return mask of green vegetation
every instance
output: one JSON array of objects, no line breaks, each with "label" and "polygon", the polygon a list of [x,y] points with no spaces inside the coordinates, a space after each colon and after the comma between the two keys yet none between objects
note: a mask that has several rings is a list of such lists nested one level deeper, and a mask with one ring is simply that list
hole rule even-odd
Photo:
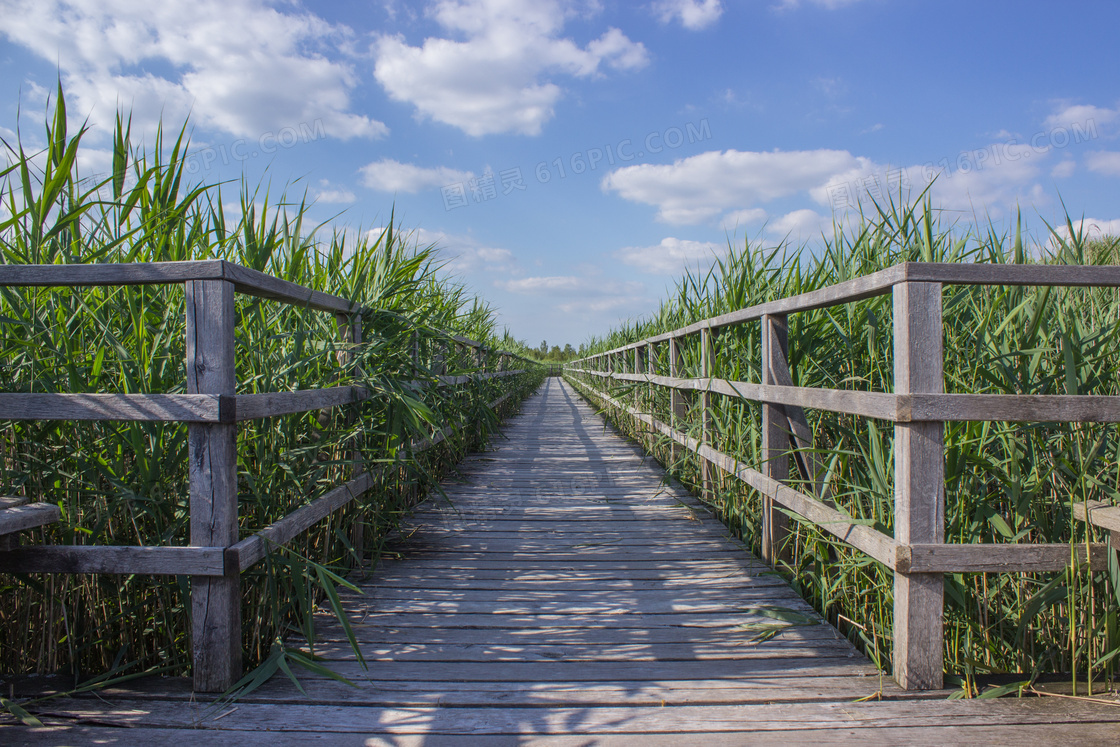
[{"label": "green vegetation", "polygon": [[[588,353],[601,352],[729,311],[831,285],[905,261],[1024,263],[1115,264],[1120,257],[1116,239],[1090,240],[1067,221],[1066,232],[1053,231],[1046,245],[1028,244],[1018,223],[1014,236],[942,224],[930,205],[891,205],[847,231],[839,229],[818,248],[736,246],[706,273],[687,273],[655,314],[590,342]],[[1102,533],[1072,518],[1072,505],[1091,499],[1117,503],[1120,480],[1120,433],[1114,424],[1007,423],[949,423],[946,428],[946,541],[958,543],[1081,543],[1106,540]],[[944,292],[946,392],[1120,395],[1120,310],[1115,289],[1055,289],[947,286]],[[1086,567],[1061,573],[945,575],[946,667],[974,693],[975,674],[1074,672],[1115,679],[1120,663],[1120,572],[1113,552],[1111,569],[1093,574]],[[795,385],[881,392],[892,390],[892,311],[890,295],[789,316],[789,356]],[[874,658],[891,652],[892,575],[889,570],[809,525],[795,521],[788,572],[796,588]],[[893,431],[888,422],[810,411],[815,449],[823,459],[834,497],[853,516],[889,534],[893,525]],[[760,464],[760,407],[743,401],[712,394],[716,424],[715,447],[753,465]],[[718,335],[714,376],[734,380],[760,382],[759,323],[723,328]],[[760,497],[740,484],[724,478],[714,502],[722,517],[757,551],[760,547]],[[652,443],[655,455],[689,486],[700,482],[697,460],[682,449],[676,463],[665,439]],[[642,408],[669,422],[668,392],[659,386],[651,402],[647,387],[615,382],[612,396],[643,397]],[[699,376],[699,335],[683,340],[684,376]],[[700,434],[696,400],[681,429]],[[661,345],[657,371],[668,372],[667,345]]]},{"label": "green vegetation", "polygon": [[[135,262],[222,258],[352,300],[365,306],[363,343],[351,349],[359,371],[353,377],[339,366],[338,328],[332,315],[251,297],[237,297],[237,379],[240,393],[273,392],[362,382],[375,395],[354,408],[248,421],[238,428],[240,515],[243,536],[259,530],[336,485],[355,470],[354,444],[380,482],[354,506],[325,520],[243,576],[243,634],[248,666],[285,655],[279,638],[296,625],[307,635],[319,591],[338,582],[326,569],[343,572],[360,557],[376,556],[386,533],[450,465],[494,431],[500,416],[487,406],[508,384],[482,381],[456,388],[435,386],[434,375],[468,373],[480,363],[449,341],[450,333],[498,345],[491,309],[439,274],[432,249],[411,247],[394,224],[374,235],[319,234],[304,223],[308,205],[242,186],[237,217],[231,216],[218,186],[190,184],[184,172],[185,138],[158,138],[150,154],[132,150],[129,121],[117,118],[112,173],[106,179],[83,179],[76,168],[82,132],[69,136],[61,88],[43,152],[27,153],[21,143],[6,143],[9,166],[0,173],[4,207],[0,215],[0,263]],[[60,504],[62,522],[34,533],[27,541],[63,544],[182,545],[188,542],[186,425],[157,423],[0,421],[0,492]],[[0,289],[0,392],[185,392],[184,293],[180,285],[164,286]],[[0,574],[0,672],[55,672],[106,677],[146,670],[185,675],[190,669],[188,578]],[[450,424],[455,434],[437,447],[415,457],[407,446]],[[520,395],[534,390],[544,374],[535,369],[517,380]],[[364,546],[352,545],[357,523],[364,525]]]}]

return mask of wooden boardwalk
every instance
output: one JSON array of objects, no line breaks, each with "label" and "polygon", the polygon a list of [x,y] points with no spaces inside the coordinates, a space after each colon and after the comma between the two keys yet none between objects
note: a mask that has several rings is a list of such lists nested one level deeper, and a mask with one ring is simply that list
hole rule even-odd
[{"label": "wooden boardwalk", "polygon": [[662,471],[616,434],[560,379],[550,379],[506,428],[507,439],[462,463],[460,479],[444,484],[447,496],[421,504],[385,558],[362,584],[365,593],[344,598],[369,669],[359,666],[338,625],[323,617],[315,652],[357,686],[301,674],[306,697],[281,675],[237,703],[217,708],[192,698],[186,681],[150,683],[52,704],[44,731],[11,726],[0,732],[0,743],[142,743],[189,738],[197,744],[526,744],[539,740],[558,745],[635,744],[643,745],[792,743],[941,744],[967,738],[1007,744],[1028,740],[1115,744],[1120,736],[1120,707],[1069,699],[946,701],[946,693],[904,694],[736,540],[686,491],[665,481]]}]

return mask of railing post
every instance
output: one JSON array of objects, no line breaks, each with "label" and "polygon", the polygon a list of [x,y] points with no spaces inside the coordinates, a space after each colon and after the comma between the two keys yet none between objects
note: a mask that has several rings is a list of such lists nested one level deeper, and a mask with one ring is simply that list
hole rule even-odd
[{"label": "railing post", "polygon": [[[684,393],[675,387],[670,390],[670,422],[673,429],[679,431],[681,422],[687,417],[688,404]],[[683,367],[678,338],[670,336],[669,343],[669,376],[675,378],[680,376]],[[675,440],[671,444],[671,460],[675,464],[679,457],[680,447]]]},{"label": "railing post", "polygon": [[[762,445],[763,473],[768,477],[783,482],[789,479],[788,448],[790,444],[787,419],[784,407],[763,402],[762,407]],[[763,315],[761,322],[761,380],[764,385],[777,385],[781,379],[775,366],[785,367],[785,378],[789,379],[788,362],[788,331],[786,315]],[[763,495],[761,545],[763,560],[775,567],[780,559],[788,560],[789,554],[786,548],[789,523],[789,517],[776,508],[771,497]]]},{"label": "railing post", "polygon": [[[895,471],[895,540],[900,544],[944,542],[944,478],[943,423],[939,421],[896,423],[894,430]],[[904,689],[940,689],[943,684],[943,576],[939,573],[896,573],[894,583],[894,678]],[[943,347],[941,283],[906,282],[893,288],[894,342],[894,391],[897,395],[943,392]]]},{"label": "railing post", "polygon": [[[190,540],[191,546],[228,547],[238,542],[236,424],[192,424],[188,425]],[[224,577],[192,577],[191,590],[192,630],[192,671],[194,690],[202,692],[220,692],[226,690],[240,678],[242,666],[240,578],[239,568],[227,568]],[[186,282],[186,369],[188,393],[234,396],[236,388],[234,338],[235,305],[233,284],[222,279]]]},{"label": "railing post", "polygon": [[[657,367],[656,348],[656,343],[651,342],[646,345],[647,360],[646,371],[652,376],[658,375]],[[647,393],[648,411],[651,417],[657,417],[656,410],[656,402],[655,387],[652,382],[647,385]],[[650,439],[649,448],[652,454],[656,441],[656,431],[651,425],[650,430]]]},{"label": "railing post", "polygon": [[[336,319],[343,348],[338,354],[338,361],[342,369],[341,379],[352,378],[358,373],[356,347],[362,343],[362,316],[360,312],[349,315],[345,314],[337,314]],[[364,554],[364,514],[358,502],[355,503],[354,521],[351,532],[351,545],[356,552],[360,568]],[[348,455],[352,465],[348,478],[354,478],[364,471],[361,455],[361,440],[356,436]],[[346,410],[344,421],[348,429],[356,421],[352,407]]]},{"label": "railing post", "polygon": [[[710,383],[706,381],[700,397],[701,409],[701,442],[706,445],[713,446],[714,422],[711,410],[711,402]],[[701,377],[706,380],[712,378],[714,367],[714,356],[713,333],[709,327],[704,327],[701,331]],[[714,485],[715,479],[714,468],[711,462],[701,456],[701,478],[702,498],[709,503],[714,501]]]},{"label": "railing post", "polygon": [[[644,358],[642,355],[642,347],[634,347],[633,354],[633,374],[641,374],[645,372]],[[642,412],[641,391],[641,387],[638,382],[634,382],[634,407],[637,412]],[[643,425],[641,421],[635,419],[635,431],[638,437],[638,442],[645,448],[647,444],[643,444]]]}]

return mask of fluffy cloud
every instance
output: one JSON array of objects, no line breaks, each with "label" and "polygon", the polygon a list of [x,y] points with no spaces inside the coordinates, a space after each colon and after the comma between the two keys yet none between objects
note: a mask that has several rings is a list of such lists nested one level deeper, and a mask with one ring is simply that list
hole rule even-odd
[{"label": "fluffy cloud", "polygon": [[788,237],[795,245],[820,237],[822,234],[831,235],[832,221],[830,217],[821,215],[810,209],[799,209],[783,215],[767,224],[766,231],[773,236],[784,239]]},{"label": "fluffy cloud", "polygon": [[450,184],[465,182],[473,177],[473,173],[455,170],[446,167],[426,168],[386,158],[366,165],[360,169],[363,184],[377,190],[392,193],[400,192],[415,193],[425,188],[440,187]]},{"label": "fluffy cloud", "polygon": [[496,282],[496,286],[515,294],[538,297],[544,302],[545,297],[554,299],[554,308],[561,312],[585,321],[594,319],[599,323],[609,323],[614,320],[600,318],[601,314],[632,315],[656,303],[656,298],[650,295],[643,283],[635,281],[617,281],[586,274],[581,276],[574,275],[526,277]]},{"label": "fluffy cloud", "polygon": [[1067,178],[1073,175],[1076,170],[1076,162],[1071,159],[1066,159],[1053,167],[1050,172],[1052,177],[1057,178]]},{"label": "fluffy cloud", "polygon": [[1108,125],[1120,119],[1120,110],[1104,108],[1091,105],[1072,105],[1067,102],[1060,102],[1055,110],[1044,122],[1045,127],[1050,130],[1062,128],[1070,129],[1077,128],[1081,131],[1091,132],[1104,125]]},{"label": "fluffy cloud", "polygon": [[[861,0],[807,0],[808,4],[825,8],[829,10],[833,10],[854,4]],[[801,0],[783,0],[778,8],[785,9],[795,9],[801,6]]]},{"label": "fluffy cloud", "polygon": [[315,197],[316,201],[320,203],[327,203],[348,204],[356,201],[356,195],[350,190],[332,185],[328,180],[322,179],[316,192]]},{"label": "fluffy cloud", "polygon": [[595,77],[604,69],[625,70],[641,68],[649,61],[644,45],[630,41],[619,29],[611,28],[584,48],[560,34],[572,10],[563,0],[439,0],[428,11],[451,38],[427,37],[420,47],[410,46],[402,36],[381,36],[376,45],[375,77],[393,99],[414,105],[418,117],[449,124],[473,136],[498,133],[539,134],[544,123],[553,117],[554,107],[564,92],[552,79],[557,76]]},{"label": "fluffy cloud", "polygon": [[720,0],[660,0],[654,4],[653,9],[661,23],[668,23],[678,18],[684,27],[691,30],[699,30],[714,24],[722,14],[723,10]]},{"label": "fluffy cloud", "polygon": [[710,242],[703,242],[667,237],[657,245],[644,247],[626,247],[616,252],[616,257],[624,263],[651,274],[672,275],[679,275],[684,269],[698,265],[706,266],[711,264],[715,258],[724,252],[726,247]]},{"label": "fluffy cloud", "polygon": [[835,179],[851,179],[874,167],[869,159],[856,157],[846,151],[820,149],[811,151],[772,151],[768,152],[710,151],[666,165],[643,164],[621,168],[609,173],[602,181],[603,190],[615,191],[626,200],[658,206],[657,218],[667,223],[680,224],[698,223],[708,220],[728,209],[738,209],[817,188],[823,189],[824,185]]},{"label": "fluffy cloud", "polygon": [[1099,173],[1111,176],[1120,176],[1120,152],[1097,151],[1086,154],[1086,164],[1089,170]]},{"label": "fluffy cloud", "polygon": [[734,231],[742,226],[762,222],[767,218],[767,214],[766,210],[759,208],[752,208],[741,210],[733,211],[727,214],[721,219],[720,228],[726,231]]},{"label": "fluffy cloud", "polygon": [[259,0],[165,0],[154,4],[125,0],[0,0],[1,34],[59,66],[67,93],[74,97],[75,111],[91,114],[93,124],[108,127],[119,107],[132,109],[138,130],[150,133],[161,116],[172,124],[183,121],[188,114],[201,126],[239,136],[254,137],[286,127],[321,123],[329,137],[381,137],[389,132],[383,123],[350,111],[349,93],[358,82],[349,63],[338,58],[337,48],[348,46],[350,30],[330,24],[311,13],[278,10]]},{"label": "fluffy cloud", "polygon": [[[1105,237],[1120,237],[1120,218],[1108,220],[1087,218],[1071,221],[1075,233],[1080,233],[1085,240],[1099,239]],[[1062,242],[1068,242],[1071,237],[1068,225],[1056,225],[1046,247],[1053,252],[1059,251]]]},{"label": "fluffy cloud", "polygon": [[440,231],[432,231],[420,228],[410,236],[420,246],[435,246],[443,269],[457,275],[469,275],[473,273],[484,273],[489,279],[496,275],[506,275],[515,274],[520,271],[516,257],[511,251],[503,248],[483,246],[468,236],[450,234]]}]

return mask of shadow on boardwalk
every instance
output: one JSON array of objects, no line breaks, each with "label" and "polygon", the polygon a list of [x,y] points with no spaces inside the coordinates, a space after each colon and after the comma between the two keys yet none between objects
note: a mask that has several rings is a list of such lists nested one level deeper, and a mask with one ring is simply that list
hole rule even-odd
[{"label": "shadow on boardwalk", "polygon": [[[192,701],[185,681],[157,682],[52,705],[44,731],[8,726],[0,740],[11,743],[138,743],[187,737],[197,743],[282,744],[322,741],[334,744],[525,744],[541,739],[557,745],[634,744],[642,745],[789,743],[940,744],[966,738],[1006,744],[1028,739],[1114,744],[1120,731],[1120,708],[1071,700],[946,701],[944,692],[914,697],[900,691],[775,575],[745,550],[707,510],[616,434],[560,379],[550,379],[526,404],[492,451],[475,455],[461,465],[461,479],[445,484],[448,500],[430,500],[416,509],[390,553],[345,602],[369,669],[361,669],[337,624],[324,617],[315,651],[356,688],[323,677],[302,677],[307,696],[279,677],[236,704],[216,710]],[[782,623],[760,612],[768,608],[792,611],[795,624]],[[879,694],[883,701],[855,702]]]}]

